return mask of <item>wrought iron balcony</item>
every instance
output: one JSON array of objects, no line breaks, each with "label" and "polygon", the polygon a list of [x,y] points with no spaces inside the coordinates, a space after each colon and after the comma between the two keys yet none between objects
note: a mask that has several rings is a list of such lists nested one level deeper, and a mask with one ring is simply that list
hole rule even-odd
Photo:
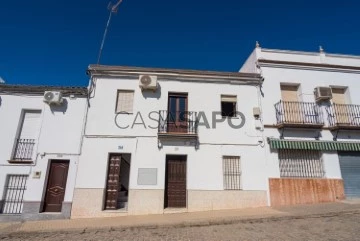
[{"label": "wrought iron balcony", "polygon": [[159,110],[159,121],[158,130],[159,136],[164,135],[168,135],[185,136],[183,137],[190,136],[197,136],[198,123],[197,120],[197,112],[189,111],[175,111]]},{"label": "wrought iron balcony", "polygon": [[325,108],[327,109],[329,125],[331,129],[360,129],[360,105],[340,104],[334,104],[329,107]]},{"label": "wrought iron balcony", "polygon": [[15,152],[13,157],[11,161],[8,162],[17,163],[27,163],[32,162],[34,146],[35,146],[35,139],[17,139],[16,144]]},{"label": "wrought iron balcony", "polygon": [[322,113],[320,107],[316,103],[308,102],[299,102],[285,101],[281,101],[275,104],[277,124],[279,128],[287,127],[316,128],[321,128],[324,124]]}]

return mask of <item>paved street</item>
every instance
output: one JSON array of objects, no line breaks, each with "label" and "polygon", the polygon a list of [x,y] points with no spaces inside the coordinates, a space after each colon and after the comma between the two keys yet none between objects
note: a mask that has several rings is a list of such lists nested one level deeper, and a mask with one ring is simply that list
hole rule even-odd
[{"label": "paved street", "polygon": [[335,213],[314,217],[282,217],[255,219],[240,220],[228,222],[228,224],[208,225],[203,224],[194,226],[185,226],[146,228],[119,228],[83,230],[81,231],[66,231],[46,233],[41,233],[37,232],[28,234],[14,233],[10,235],[0,235],[0,240],[85,240],[318,240],[360,240],[360,211],[355,211],[333,214]]}]

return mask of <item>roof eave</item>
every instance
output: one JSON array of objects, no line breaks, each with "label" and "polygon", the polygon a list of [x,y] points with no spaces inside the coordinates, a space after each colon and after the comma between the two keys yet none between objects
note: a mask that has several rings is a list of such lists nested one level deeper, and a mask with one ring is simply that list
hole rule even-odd
[{"label": "roof eave", "polygon": [[186,70],[174,69],[147,68],[137,67],[112,66],[90,65],[88,69],[88,73],[92,76],[113,77],[128,76],[136,76],[145,74],[154,75],[175,79],[185,80],[187,79],[198,80],[215,80],[219,81],[224,80],[238,82],[246,82],[258,84],[262,79],[261,74],[251,73],[228,72],[214,71]]}]

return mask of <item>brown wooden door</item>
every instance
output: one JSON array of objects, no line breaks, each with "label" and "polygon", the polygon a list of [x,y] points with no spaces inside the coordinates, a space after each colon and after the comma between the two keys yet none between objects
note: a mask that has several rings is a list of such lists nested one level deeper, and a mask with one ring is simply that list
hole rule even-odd
[{"label": "brown wooden door", "polygon": [[168,156],[166,163],[166,172],[165,203],[165,207],[183,208],[186,207],[186,196],[187,198],[186,191],[186,156]]},{"label": "brown wooden door", "polygon": [[188,122],[187,105],[188,103],[187,94],[169,94],[168,103],[168,132],[183,133],[187,133],[188,131]]},{"label": "brown wooden door", "polygon": [[108,210],[113,210],[117,209],[118,205],[117,206],[118,201],[120,186],[120,171],[121,159],[121,155],[112,155],[110,157],[108,170],[107,183],[106,192],[105,209]]},{"label": "brown wooden door", "polygon": [[59,160],[52,160],[50,165],[50,169],[48,177],[48,181],[47,186],[43,210],[45,212],[61,212],[62,206],[64,199],[66,187],[68,173],[69,165],[69,161]]}]

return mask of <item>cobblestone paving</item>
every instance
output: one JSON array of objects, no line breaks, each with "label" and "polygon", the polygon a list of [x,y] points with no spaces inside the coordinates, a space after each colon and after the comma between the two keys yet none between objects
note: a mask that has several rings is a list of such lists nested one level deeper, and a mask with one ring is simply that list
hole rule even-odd
[{"label": "cobblestone paving", "polygon": [[281,219],[268,219],[248,220],[230,224],[210,225],[211,226],[175,227],[143,228],[117,229],[110,228],[106,230],[86,230],[75,232],[47,233],[39,233],[0,235],[0,240],[98,240],[150,240],[204,240],[208,241],[217,240],[317,240],[360,240],[360,213],[356,212],[354,213],[344,213],[333,216],[305,218]]}]

